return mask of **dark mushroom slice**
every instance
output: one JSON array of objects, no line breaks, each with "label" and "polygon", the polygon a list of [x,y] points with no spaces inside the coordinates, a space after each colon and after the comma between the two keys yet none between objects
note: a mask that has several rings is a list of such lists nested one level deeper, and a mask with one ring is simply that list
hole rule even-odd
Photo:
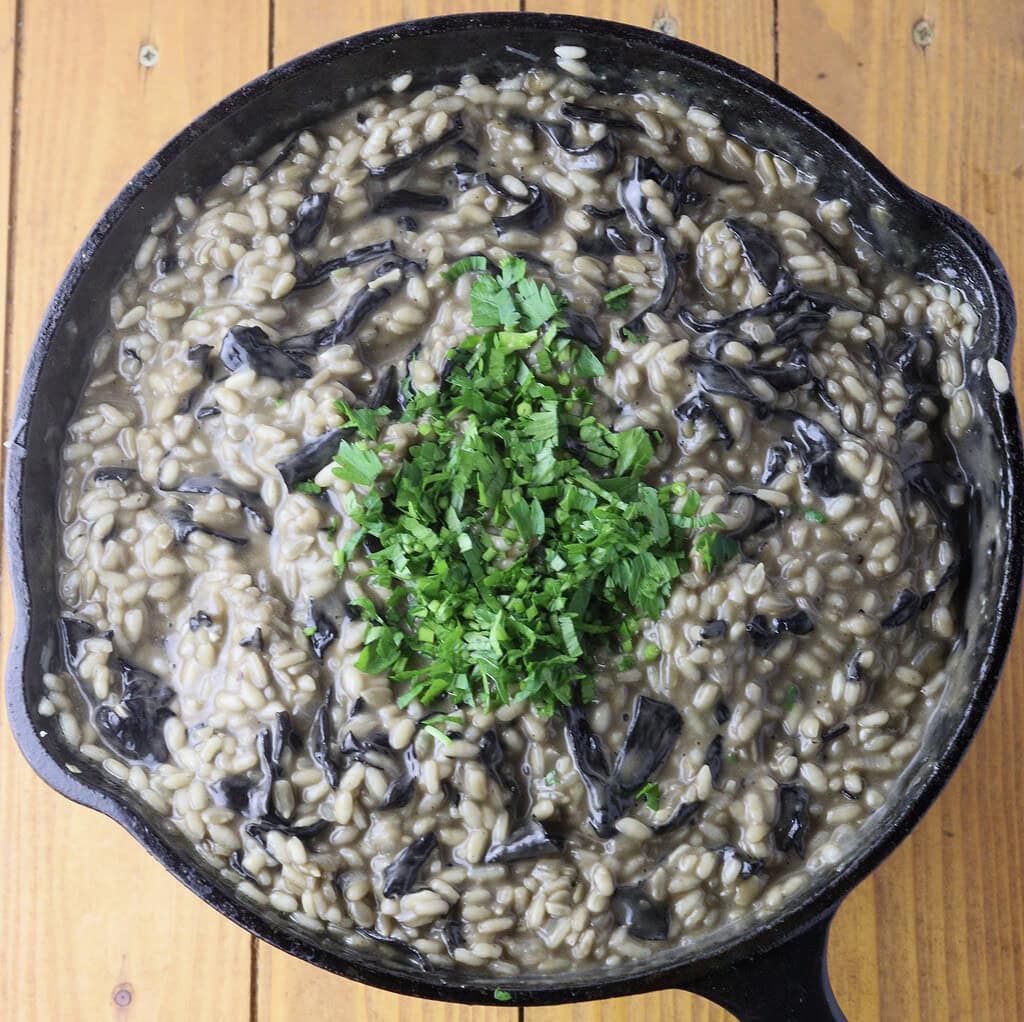
[{"label": "dark mushroom slice", "polygon": [[242,855],[240,850],[236,850],[231,856],[229,860],[229,866],[244,879],[254,884],[258,884],[258,879],[243,866],[242,859]]},{"label": "dark mushroom slice", "polygon": [[419,770],[419,766],[415,751],[414,744],[410,743],[406,749],[403,758],[403,773],[390,782],[380,806],[381,810],[386,810],[402,808],[411,800]]},{"label": "dark mushroom slice", "polygon": [[330,464],[337,453],[341,440],[350,435],[351,430],[344,428],[337,428],[310,441],[293,454],[275,465],[289,490],[294,489],[298,484],[312,479],[325,467]]},{"label": "dark mushroom slice", "polygon": [[721,725],[726,723],[731,717],[731,711],[729,707],[723,700],[719,699],[716,703],[713,712],[714,718],[717,724]]},{"label": "dark mushroom slice", "polygon": [[609,806],[610,769],[604,745],[600,738],[593,733],[582,706],[572,705],[565,709],[565,731],[567,743],[574,765],[582,780],[587,798],[589,810],[588,822],[599,836],[608,837],[612,829]]},{"label": "dark mushroom slice", "polygon": [[248,368],[258,376],[284,381],[294,379],[310,379],[313,371],[292,354],[271,343],[265,331],[258,327],[233,327],[225,336],[220,352],[220,360],[231,373]]},{"label": "dark mushroom slice", "polygon": [[339,634],[337,626],[327,612],[323,603],[318,600],[311,600],[309,607],[309,623],[306,630],[314,656],[318,661],[322,661],[326,650]]},{"label": "dark mushroom slice", "polygon": [[616,922],[620,925],[625,925],[629,935],[637,939],[652,941],[664,941],[668,938],[670,917],[669,907],[667,903],[653,900],[640,885],[629,885],[616,888],[611,899],[611,909]]},{"label": "dark mushroom slice", "polygon": [[309,753],[315,764],[319,766],[331,788],[336,788],[341,778],[341,758],[336,749],[332,713],[333,700],[332,695],[334,689],[329,689],[323,701],[316,710],[309,733]]},{"label": "dark mushroom slice", "polygon": [[514,230],[523,230],[536,234],[542,233],[554,218],[554,204],[547,192],[536,185],[527,183],[528,197],[523,208],[514,214],[492,217],[492,224],[499,235]]},{"label": "dark mushroom slice", "polygon": [[291,292],[299,291],[320,285],[328,279],[332,273],[340,269],[354,267],[382,259],[395,252],[395,242],[389,239],[354,249],[343,255],[323,262],[301,274]]},{"label": "dark mushroom slice", "polygon": [[635,700],[631,717],[624,740],[612,769],[613,789],[619,797],[632,800],[637,792],[658,772],[671,753],[681,734],[683,722],[680,712],[669,703],[641,695]]},{"label": "dark mushroom slice", "polygon": [[562,105],[560,112],[566,119],[588,123],[601,124],[611,128],[641,132],[643,130],[640,124],[636,121],[618,116],[614,111],[601,108],[587,107],[579,104],[566,102]]},{"label": "dark mushroom slice", "polygon": [[289,239],[293,249],[299,250],[312,246],[325,222],[331,195],[324,192],[313,192],[302,200],[297,208],[294,222],[289,234]]},{"label": "dark mushroom slice", "polygon": [[194,632],[204,627],[209,627],[213,625],[213,620],[209,614],[203,611],[199,611],[194,615],[190,617],[188,621],[189,629]]},{"label": "dark mushroom slice", "polygon": [[559,311],[559,316],[566,324],[561,333],[581,343],[595,353],[600,353],[603,346],[601,335],[593,319],[581,313],[568,309]]},{"label": "dark mushroom slice", "polygon": [[698,393],[690,396],[678,405],[673,411],[675,418],[681,422],[695,423],[698,419],[703,418],[710,422],[716,431],[718,440],[724,443],[727,448],[731,448],[734,442],[734,438],[721,414],[712,402],[708,400]]},{"label": "dark mushroom slice", "polygon": [[839,468],[837,461],[838,443],[821,424],[805,416],[788,413],[793,425],[797,451],[803,465],[803,478],[806,485],[826,498],[857,492],[856,484]]},{"label": "dark mushroom slice", "polygon": [[300,129],[286,139],[278,153],[264,169],[262,170],[257,178],[257,182],[262,182],[278,167],[291,158],[302,132]]},{"label": "dark mushroom slice", "polygon": [[332,347],[352,337],[370,315],[384,304],[392,295],[391,289],[384,286],[373,288],[365,284],[350,300],[339,319],[315,331],[302,335],[297,335],[282,342],[282,350],[292,355],[312,355],[325,348]]},{"label": "dark mushroom slice", "polygon": [[815,630],[814,622],[808,613],[802,609],[798,609],[787,615],[775,618],[774,626],[777,633],[787,632],[794,635],[800,636],[808,634]]},{"label": "dark mushroom slice", "polygon": [[584,146],[574,146],[572,129],[569,125],[540,121],[536,126],[557,148],[569,155],[573,156],[572,169],[582,171],[605,173],[613,172],[618,162],[619,148],[614,135],[608,132],[604,138]]},{"label": "dark mushroom slice", "polygon": [[761,872],[765,865],[764,860],[750,856],[731,846],[724,846],[717,850],[722,854],[723,862],[727,864],[737,860],[740,864],[739,877],[744,878],[756,875]]},{"label": "dark mushroom slice", "polygon": [[762,614],[757,614],[752,617],[746,626],[746,630],[756,648],[762,651],[766,651],[772,647],[779,637],[779,633],[771,624],[766,616]]},{"label": "dark mushroom slice", "polygon": [[418,950],[400,939],[383,935],[374,929],[361,926],[355,926],[354,931],[364,938],[389,949],[405,960],[424,971],[428,971],[428,961]]},{"label": "dark mushroom slice", "polygon": [[778,509],[754,494],[738,491],[733,494],[749,503],[750,510],[746,522],[742,525],[729,531],[727,535],[738,542],[767,529],[776,524],[781,519]]},{"label": "dark mushroom slice", "polygon": [[399,393],[397,367],[392,364],[385,369],[380,375],[372,390],[368,394],[366,400],[366,407],[375,410],[387,407],[397,406]]},{"label": "dark mushroom slice", "polygon": [[770,446],[766,453],[765,464],[760,480],[763,485],[767,485],[785,470],[788,460],[788,451],[782,444]]},{"label": "dark mushroom slice", "polygon": [[720,638],[724,636],[727,630],[727,623],[722,619],[715,619],[708,622],[702,626],[700,634],[702,640],[708,640]]},{"label": "dark mushroom slice", "polygon": [[386,179],[397,175],[428,158],[459,138],[463,131],[463,123],[460,115],[456,115],[453,119],[450,127],[435,139],[425,143],[417,149],[382,166],[377,166],[368,168],[370,175],[375,178]]},{"label": "dark mushroom slice", "polygon": [[113,632],[109,631],[101,633],[88,621],[67,616],[58,617],[57,630],[62,656],[67,669],[74,679],[81,685],[81,678],[78,668],[81,657],[81,647],[88,638],[99,637],[112,640]]},{"label": "dark mushroom slice", "polygon": [[220,407],[205,405],[197,409],[195,415],[197,421],[202,421],[209,418],[218,416],[222,414]]},{"label": "dark mushroom slice", "polygon": [[272,831],[276,831],[288,837],[296,837],[304,843],[319,837],[334,825],[331,821],[324,819],[318,819],[306,824],[292,824],[276,819],[269,819],[252,822],[246,825],[245,829],[252,837],[265,847],[266,843],[266,834]]},{"label": "dark mushroom slice", "polygon": [[533,820],[513,833],[504,843],[492,845],[486,854],[484,860],[486,864],[499,863],[503,864],[560,855],[564,846],[564,838],[542,823]]},{"label": "dark mushroom slice", "polygon": [[782,261],[777,243],[768,231],[744,219],[734,218],[726,218],[725,223],[739,243],[744,257],[750,266],[753,273],[770,294],[774,294],[784,279]]},{"label": "dark mushroom slice", "polygon": [[711,776],[712,783],[716,784],[721,775],[723,767],[723,747],[724,741],[723,737],[719,733],[712,741],[708,747],[705,757],[705,765],[708,766]]},{"label": "dark mushroom slice", "polygon": [[136,468],[127,466],[103,466],[95,470],[92,475],[92,481],[96,483],[114,481],[122,483],[126,483],[138,477],[138,471]]},{"label": "dark mushroom slice", "polygon": [[479,761],[489,775],[507,794],[506,802],[509,808],[510,819],[515,822],[525,817],[529,800],[529,792],[514,764],[509,761],[505,748],[497,731],[492,728],[483,734],[480,741]]},{"label": "dark mushroom slice", "polygon": [[441,938],[446,950],[450,956],[454,956],[456,948],[464,947],[466,942],[463,924],[456,905],[450,911],[444,920],[441,932]]},{"label": "dark mushroom slice", "polygon": [[419,881],[419,875],[427,861],[439,845],[434,831],[430,831],[417,838],[402,850],[395,859],[384,871],[382,892],[385,898],[400,897],[411,892]]},{"label": "dark mushroom slice", "polygon": [[668,834],[680,829],[694,820],[704,806],[704,802],[698,801],[693,803],[681,802],[665,822],[651,827],[653,833],[657,836]]},{"label": "dark mushroom slice", "polygon": [[169,705],[175,697],[174,690],[151,672],[119,658],[118,662],[121,680],[120,701],[116,707],[106,704],[99,705],[94,712],[94,724],[104,742],[125,759],[152,765],[168,762],[169,754],[163,735],[164,723],[174,714]]},{"label": "dark mushroom slice", "polygon": [[236,484],[216,474],[189,476],[174,486],[166,489],[172,492],[205,495],[216,493],[237,501],[246,511],[256,519],[266,532],[270,533],[269,512],[258,492],[243,489]]},{"label": "dark mushroom slice", "polygon": [[889,629],[899,627],[907,623],[923,609],[924,600],[921,595],[909,589],[903,589],[898,594],[890,611],[881,619],[880,624],[882,628]]},{"label": "dark mushroom slice", "polygon": [[779,810],[773,830],[774,839],[777,850],[783,854],[794,851],[800,858],[804,857],[808,823],[810,799],[808,793],[802,786],[790,784],[779,786]]},{"label": "dark mushroom slice", "polygon": [[185,543],[189,537],[195,533],[201,533],[240,546],[248,543],[248,539],[244,537],[236,537],[214,530],[195,522],[192,513],[191,507],[183,502],[178,502],[176,506],[165,512],[165,517],[172,530],[174,538],[177,543]]},{"label": "dark mushroom slice", "polygon": [[262,629],[258,626],[251,636],[243,640],[239,644],[241,647],[254,649],[260,652],[264,651],[264,645]]},{"label": "dark mushroom slice", "polygon": [[389,215],[412,212],[440,212],[450,208],[450,200],[444,194],[418,192],[406,189],[397,189],[377,197],[371,204],[371,212],[376,215]]},{"label": "dark mushroom slice", "polygon": [[820,741],[823,747],[835,741],[850,731],[850,725],[846,723],[842,723],[825,731],[821,736]]}]

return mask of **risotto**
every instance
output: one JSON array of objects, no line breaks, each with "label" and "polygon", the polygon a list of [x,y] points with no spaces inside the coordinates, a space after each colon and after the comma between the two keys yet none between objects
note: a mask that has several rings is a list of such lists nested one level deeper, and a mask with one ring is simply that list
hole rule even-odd
[{"label": "risotto", "polygon": [[507,976],[616,965],[774,912],[842,858],[919,747],[960,628],[956,608],[967,487],[948,440],[971,427],[963,359],[979,317],[953,288],[911,278],[883,261],[853,229],[842,198],[824,199],[789,163],[727,134],[714,114],[662,91],[604,94],[573,47],[556,71],[534,68],[490,85],[473,77],[416,92],[405,74],[387,92],[297,133],[200,194],[181,195],[153,224],[115,294],[64,449],[60,504],[63,673],[47,675],[43,705],[75,755],[94,761],[248,901],[323,940],[395,955],[420,968],[456,966]]}]

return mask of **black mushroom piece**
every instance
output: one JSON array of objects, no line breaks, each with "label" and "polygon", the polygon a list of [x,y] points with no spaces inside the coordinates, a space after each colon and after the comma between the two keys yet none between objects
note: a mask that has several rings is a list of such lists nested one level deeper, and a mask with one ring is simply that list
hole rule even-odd
[{"label": "black mushroom piece", "polygon": [[126,759],[153,765],[167,762],[169,755],[163,734],[165,721],[174,715],[169,706],[175,695],[174,690],[151,672],[118,658],[121,686],[118,707],[102,704],[95,709],[94,720],[97,731],[108,746]]},{"label": "black mushroom piece", "polygon": [[773,831],[774,840],[777,850],[783,854],[794,851],[800,858],[804,858],[808,821],[810,800],[806,791],[802,786],[790,784],[779,786],[779,807]]},{"label": "black mushroom piece", "polygon": [[203,611],[199,611],[188,620],[189,629],[194,632],[202,628],[212,626],[213,620],[209,614]]},{"label": "black mushroom piece", "polygon": [[334,346],[352,337],[358,330],[366,319],[390,298],[392,294],[391,290],[385,286],[371,287],[365,284],[349,301],[338,320],[310,333],[295,336],[282,342],[282,350],[290,356],[311,355],[323,349]]},{"label": "black mushroom piece", "polygon": [[456,906],[452,908],[444,920],[441,930],[441,939],[448,954],[453,957],[456,949],[465,946],[466,941],[464,929],[461,917]]},{"label": "black mushroom piece", "polygon": [[737,541],[741,541],[766,529],[777,523],[780,517],[778,509],[754,494],[741,491],[735,491],[733,496],[741,499],[747,503],[749,508],[745,523],[729,531],[728,536]]},{"label": "black mushroom piece", "polygon": [[767,412],[766,402],[753,391],[738,370],[726,363],[692,357],[690,361],[696,368],[696,375],[699,387],[703,392],[734,399],[752,405],[758,418],[763,418]]},{"label": "black mushroom piece", "polygon": [[615,111],[602,108],[587,107],[579,104],[566,102],[562,105],[560,112],[566,119],[588,123],[601,124],[611,128],[641,132],[642,128],[638,122],[617,115]]},{"label": "black mushroom piece", "polygon": [[295,219],[289,234],[290,243],[295,250],[301,250],[312,245],[325,222],[330,198],[329,194],[324,192],[313,192],[302,200],[297,208]]},{"label": "black mushroom piece", "polygon": [[718,440],[724,443],[727,449],[732,447],[735,439],[721,414],[712,402],[698,392],[692,395],[679,404],[673,411],[675,418],[682,423],[693,423],[702,418],[710,422],[716,433]]},{"label": "black mushroom piece", "polygon": [[374,199],[371,205],[371,212],[378,215],[389,215],[413,212],[437,212],[447,210],[451,204],[446,195],[434,193],[425,193],[404,189],[398,189],[384,194]]},{"label": "black mushroom piece", "polygon": [[255,744],[259,761],[259,772],[255,775],[251,772],[227,776],[209,786],[215,804],[227,807],[254,821],[271,818],[271,800],[273,784],[282,775],[282,759],[291,737],[292,732],[290,716],[282,710],[275,715],[273,726],[261,729],[257,735]]},{"label": "black mushroom piece", "polygon": [[243,489],[236,484],[216,474],[207,474],[188,477],[168,489],[173,492],[205,495],[217,493],[236,501],[255,519],[266,532],[270,532],[269,515],[268,509],[257,492]]},{"label": "black mushroom piece", "polygon": [[437,848],[438,844],[435,833],[431,831],[417,838],[402,850],[391,864],[384,869],[382,893],[387,898],[400,897],[411,892],[418,882],[420,873],[429,858]]},{"label": "black mushroom piece", "polygon": [[751,618],[746,627],[747,633],[755,647],[762,651],[766,651],[772,647],[779,637],[778,631],[774,629],[766,616],[762,614],[756,614]]},{"label": "black mushroom piece", "polygon": [[459,138],[463,131],[463,123],[460,115],[456,115],[448,129],[435,139],[425,143],[417,149],[382,166],[368,167],[371,177],[385,179],[393,177],[407,170],[431,156]]},{"label": "black mushroom piece", "polygon": [[309,621],[306,631],[313,653],[317,660],[322,660],[325,652],[330,645],[338,636],[338,627],[328,614],[323,603],[317,600],[311,600],[309,610]]},{"label": "black mushroom piece", "polygon": [[352,431],[345,428],[337,428],[310,441],[293,454],[275,465],[289,491],[302,482],[313,479],[322,469],[332,462],[334,455],[338,452],[339,444]]},{"label": "black mushroom piece", "polygon": [[418,950],[407,943],[397,938],[383,935],[371,928],[360,926],[353,928],[357,934],[374,943],[389,949],[405,960],[424,971],[428,970],[428,961]]},{"label": "black mushroom piece", "polygon": [[676,193],[679,179],[665,171],[651,158],[637,156],[630,175],[618,183],[618,198],[633,229],[651,241],[662,266],[662,284],[660,293],[653,303],[639,313],[621,329],[625,337],[625,330],[637,331],[645,314],[664,312],[672,303],[678,283],[677,256],[672,252],[663,232],[648,211],[646,197],[643,191],[643,181],[654,180],[665,190]]},{"label": "black mushroom piece", "polygon": [[709,745],[705,757],[705,765],[708,766],[711,776],[712,784],[717,783],[721,775],[723,767],[723,747],[724,741],[723,737],[719,733],[712,741]]},{"label": "black mushroom piece", "polygon": [[652,831],[655,836],[661,836],[675,831],[692,822],[704,807],[704,802],[698,801],[693,803],[681,802],[666,821],[652,826]]},{"label": "black mushroom piece", "polygon": [[366,397],[366,407],[370,409],[375,410],[387,407],[397,406],[400,397],[397,368],[393,363],[381,372],[373,388]]},{"label": "black mushroom piece", "polygon": [[[546,191],[533,184],[527,184],[528,197],[523,208],[516,213],[492,218],[492,224],[499,235],[514,230],[523,230],[537,234],[541,233],[552,221],[554,214],[554,203]],[[524,201],[517,198],[516,201]]]},{"label": "black mushroom piece", "polygon": [[114,481],[122,483],[126,483],[137,477],[138,473],[136,468],[125,466],[104,466],[95,470],[92,476],[92,482],[105,482]]},{"label": "black mushroom piece", "polygon": [[506,754],[505,747],[497,731],[492,728],[483,734],[480,741],[479,761],[491,778],[507,793],[505,798],[510,818],[514,824],[526,816],[529,803],[529,790],[523,782],[521,774],[522,767],[512,763]]},{"label": "black mushroom piece", "polygon": [[179,502],[165,513],[165,517],[172,530],[175,542],[181,544],[186,542],[190,536],[196,533],[204,534],[240,546],[247,544],[248,540],[244,537],[236,537],[212,529],[195,522],[191,507],[183,502]]},{"label": "black mushroom piece", "polygon": [[760,480],[763,485],[767,485],[785,471],[788,460],[788,450],[782,445],[778,444],[769,447],[766,453],[765,463]]},{"label": "black mushroom piece", "polygon": [[926,601],[922,596],[910,589],[903,589],[897,595],[891,610],[881,619],[880,624],[882,628],[889,629],[899,627],[907,623],[926,606]]},{"label": "black mushroom piece", "polygon": [[786,285],[780,252],[775,241],[767,231],[744,219],[728,218],[725,223],[740,245],[741,250],[754,275],[772,296],[781,285]]},{"label": "black mushroom piece", "polygon": [[941,409],[947,404],[940,391],[936,362],[937,344],[934,335],[928,325],[905,329],[896,347],[890,354],[890,360],[900,374],[907,397],[907,403],[894,419],[896,427],[903,430],[919,413],[922,400],[931,399]]},{"label": "black mushroom piece", "polygon": [[286,139],[278,153],[262,171],[257,178],[257,182],[262,182],[278,167],[290,159],[297,145],[301,133],[301,130],[296,132]]},{"label": "black mushroom piece", "polygon": [[611,907],[614,918],[619,925],[625,925],[628,934],[637,939],[652,941],[664,941],[668,938],[670,915],[668,903],[653,900],[640,885],[630,885],[617,887],[611,898]]},{"label": "black mushroom piece", "polygon": [[383,259],[395,252],[395,243],[391,239],[353,249],[341,256],[323,262],[301,274],[293,288],[292,293],[317,286],[325,282],[335,270],[354,267]]},{"label": "black mushroom piece", "polygon": [[755,647],[762,651],[770,649],[785,632],[798,636],[806,635],[814,631],[815,625],[809,614],[799,608],[787,615],[776,617],[770,621],[764,614],[758,614],[751,618],[746,629]]},{"label": "black mushroom piece", "polygon": [[856,484],[839,468],[837,461],[838,443],[819,422],[798,414],[790,413],[798,453],[803,466],[803,480],[809,488],[828,498],[857,492]]},{"label": "black mushroom piece", "polygon": [[504,864],[555,855],[560,855],[564,846],[564,838],[553,829],[537,821],[532,821],[513,833],[504,843],[492,845],[486,854],[484,861],[488,864],[499,863]]},{"label": "black mushroom piece", "polygon": [[724,846],[718,849],[725,865],[734,862],[739,862],[739,877],[744,878],[756,875],[763,869],[765,864],[764,860],[750,856],[731,846]]},{"label": "black mushroom piece", "polygon": [[574,705],[566,709],[566,730],[567,743],[575,765],[583,781],[589,804],[589,823],[600,838],[608,838],[614,833],[614,825],[634,804],[637,792],[656,774],[670,754],[681,733],[682,718],[675,706],[640,695],[635,702],[626,735],[613,766],[609,769],[607,756],[602,742],[592,731],[582,708]]},{"label": "black mushroom piece", "polygon": [[571,338],[578,341],[595,353],[600,353],[602,346],[602,340],[601,335],[593,319],[583,314],[570,309],[560,310],[559,316],[565,323],[565,327],[561,332]]},{"label": "black mushroom piece", "polygon": [[715,619],[705,623],[702,627],[700,632],[701,640],[706,641],[721,638],[724,636],[727,630],[727,624],[725,620],[721,619]]},{"label": "black mushroom piece", "polygon": [[309,753],[314,763],[322,770],[325,779],[331,788],[336,788],[341,778],[341,758],[336,748],[332,713],[333,697],[330,688],[314,715],[308,738]]},{"label": "black mushroom piece", "polygon": [[560,150],[573,157],[572,166],[573,170],[603,173],[610,173],[616,168],[619,156],[619,146],[613,134],[606,134],[604,138],[584,146],[573,145],[572,128],[568,125],[542,121],[536,123],[539,130]]},{"label": "black mushroom piece", "polygon": [[258,376],[279,380],[310,379],[313,371],[296,356],[271,343],[265,331],[258,327],[233,327],[225,336],[220,351],[220,359],[228,371],[233,373],[241,369],[250,369]]},{"label": "black mushroom piece", "polygon": [[414,743],[410,743],[404,753],[402,763],[403,769],[401,774],[390,782],[385,792],[380,808],[386,810],[402,808],[408,804],[412,797],[413,791],[419,770],[419,766],[415,751]]}]

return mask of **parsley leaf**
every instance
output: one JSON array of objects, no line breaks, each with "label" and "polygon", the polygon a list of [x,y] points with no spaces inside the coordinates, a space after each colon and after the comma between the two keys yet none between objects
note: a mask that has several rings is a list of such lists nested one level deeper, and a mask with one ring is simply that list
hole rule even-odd
[{"label": "parsley leaf", "polygon": [[376,452],[341,439],[338,452],[333,459],[335,464],[333,471],[337,477],[350,482],[367,486],[371,485],[383,470],[383,466]]},{"label": "parsley leaf", "polygon": [[608,308],[613,311],[625,311],[628,306],[628,296],[633,292],[634,288],[632,284],[627,284],[603,294],[603,301]]},{"label": "parsley leaf", "polygon": [[469,272],[487,270],[488,264],[486,257],[479,255],[471,255],[458,260],[447,270],[442,273],[443,278],[450,283],[454,283],[461,276]]},{"label": "parsley leaf", "polygon": [[804,518],[809,521],[821,524],[828,521],[827,515],[818,510],[809,508],[802,511]]},{"label": "parsley leaf", "polygon": [[651,810],[655,812],[660,809],[660,802],[661,796],[659,783],[655,782],[648,782],[636,792],[635,797],[637,801],[643,799]]},{"label": "parsley leaf", "polygon": [[323,492],[323,488],[312,480],[308,480],[297,483],[293,488],[296,492],[300,492],[312,495],[318,495]]},{"label": "parsley leaf", "polygon": [[783,708],[786,713],[790,712],[799,700],[800,696],[799,690],[795,684],[790,684],[786,691],[783,703]]},{"label": "parsley leaf", "polygon": [[344,427],[354,427],[359,435],[367,439],[376,439],[382,426],[390,416],[390,408],[382,407],[374,409],[366,408],[352,408],[347,402],[339,398],[334,403],[335,409],[342,418]]},{"label": "parsley leaf", "polygon": [[496,988],[493,995],[495,1000],[502,1003],[511,1001],[512,997],[511,993],[500,988]]},{"label": "parsley leaf", "polygon": [[623,327],[621,332],[623,338],[629,343],[637,345],[643,345],[648,343],[649,339],[646,335],[637,333],[626,327]]}]

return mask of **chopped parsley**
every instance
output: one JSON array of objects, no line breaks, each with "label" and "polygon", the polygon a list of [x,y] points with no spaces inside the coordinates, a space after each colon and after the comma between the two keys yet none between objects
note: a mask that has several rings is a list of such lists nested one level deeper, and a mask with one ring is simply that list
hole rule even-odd
[{"label": "chopped parsley", "polygon": [[308,637],[315,635],[317,630],[316,626],[311,625],[303,628],[303,634]]},{"label": "chopped parsley", "polygon": [[637,791],[635,796],[637,801],[644,800],[649,808],[656,813],[660,808],[661,801],[660,785],[656,782],[649,782],[642,787]]},{"label": "chopped parsley", "polygon": [[294,486],[295,491],[317,496],[323,492],[323,488],[315,482],[311,480],[307,480],[299,483]]},{"label": "chopped parsley", "polygon": [[448,270],[444,271],[442,275],[447,282],[453,283],[460,277],[469,272],[486,270],[489,266],[486,257],[479,255],[472,255],[460,259],[453,264]]},{"label": "chopped parsley", "polygon": [[558,775],[556,770],[553,768],[545,774],[543,779],[545,784],[550,787],[555,785],[558,779]]},{"label": "chopped parsley", "polygon": [[649,339],[646,335],[637,333],[628,328],[624,327],[622,330],[622,336],[629,343],[637,345],[643,345],[648,343]]},{"label": "chopped parsley", "polygon": [[325,531],[329,541],[333,542],[335,538],[340,525],[339,519],[336,515],[332,515],[329,519]]},{"label": "chopped parsley", "polygon": [[641,654],[644,661],[649,662],[656,660],[661,655],[661,648],[652,642],[648,642],[644,647]]},{"label": "chopped parsley", "polygon": [[[377,452],[384,449],[372,436],[340,443],[333,471],[338,477],[368,488],[366,495],[348,494],[346,509],[357,528],[333,557],[340,574],[360,546],[370,550],[369,580],[389,597],[361,608],[368,627],[357,666],[405,687],[397,701],[493,707],[528,699],[542,715],[570,702],[577,688],[592,699],[592,652],[601,649],[619,653],[632,646],[642,620],[659,616],[678,577],[690,569],[692,550],[710,571],[736,554],[739,546],[719,533],[717,516],[697,516],[699,496],[678,483],[657,487],[643,480],[659,438],[639,426],[616,433],[596,417],[590,380],[604,371],[596,355],[564,334],[564,296],[526,277],[525,261],[506,258],[498,275],[480,274],[470,292],[473,325],[479,330],[450,353],[451,368],[440,390],[411,394],[401,421],[416,425],[417,436],[394,472],[386,472]],[[424,725],[440,741],[448,739],[428,718]]]},{"label": "chopped parsley", "polygon": [[334,403],[334,407],[343,420],[342,426],[354,428],[361,437],[375,440],[378,436],[381,427],[390,415],[390,408],[382,407],[374,409],[366,408],[352,408],[347,402],[339,398]]},{"label": "chopped parsley", "polygon": [[496,988],[493,995],[495,1000],[503,1003],[511,1001],[512,997],[511,993],[500,988]]},{"label": "chopped parsley", "polygon": [[632,284],[627,284],[603,294],[603,300],[608,309],[615,311],[625,311],[628,306],[628,296],[632,293],[634,289]]},{"label": "chopped parsley", "polygon": [[800,696],[799,690],[795,684],[790,684],[786,691],[783,703],[783,708],[786,713],[790,712],[799,700]]},{"label": "chopped parsley", "polygon": [[803,516],[806,520],[817,523],[826,523],[828,520],[827,516],[821,511],[814,509],[802,509]]}]

